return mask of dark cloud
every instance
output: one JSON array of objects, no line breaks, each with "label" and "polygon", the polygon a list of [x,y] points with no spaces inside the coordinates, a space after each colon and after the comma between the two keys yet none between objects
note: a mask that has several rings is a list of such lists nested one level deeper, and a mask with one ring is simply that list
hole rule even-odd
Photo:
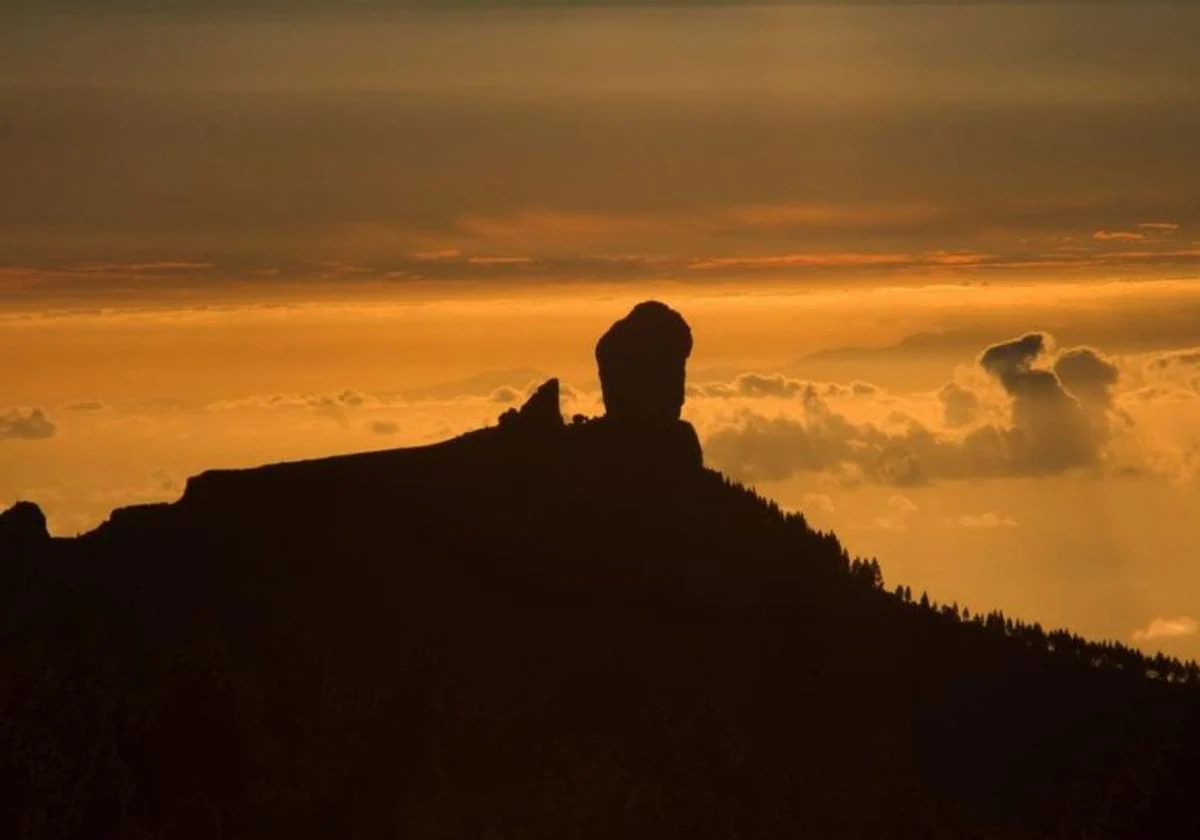
[{"label": "dark cloud", "polygon": [[57,430],[55,424],[49,420],[41,408],[24,409],[18,408],[0,412],[0,440],[11,439],[31,440],[48,439],[53,437]]},{"label": "dark cloud", "polygon": [[1021,378],[1031,371],[1033,364],[1044,352],[1049,339],[1044,333],[1030,333],[1018,338],[988,347],[979,357],[979,363],[984,370],[998,378],[1008,391],[1019,390]]},{"label": "dark cloud", "polygon": [[368,430],[375,434],[389,436],[398,433],[399,429],[398,424],[392,421],[384,420],[375,420],[368,425]]}]

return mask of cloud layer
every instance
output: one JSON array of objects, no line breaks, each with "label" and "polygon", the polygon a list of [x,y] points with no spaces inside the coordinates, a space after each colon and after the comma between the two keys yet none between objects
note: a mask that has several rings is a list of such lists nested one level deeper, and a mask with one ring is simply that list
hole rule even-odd
[{"label": "cloud layer", "polygon": [[[952,380],[933,393],[894,395],[865,383],[842,384],[809,382],[777,375],[743,374],[728,382],[692,386],[691,395],[699,403],[692,411],[706,431],[706,453],[711,464],[741,479],[754,482],[785,480],[804,473],[816,473],[845,486],[866,482],[895,486],[911,486],[947,480],[1044,476],[1075,472],[1103,475],[1174,473],[1186,465],[1189,449],[1166,455],[1124,407],[1128,402],[1200,399],[1200,352],[1182,351],[1153,355],[1138,365],[1113,358],[1090,346],[1058,350],[1051,335],[1035,331],[988,347]],[[731,412],[704,408],[705,400],[736,401]]]}]

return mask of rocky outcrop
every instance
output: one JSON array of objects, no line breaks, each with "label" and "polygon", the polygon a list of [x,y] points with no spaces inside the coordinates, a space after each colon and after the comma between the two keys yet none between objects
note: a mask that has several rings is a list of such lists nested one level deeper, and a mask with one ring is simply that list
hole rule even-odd
[{"label": "rocky outcrop", "polygon": [[646,475],[666,475],[698,469],[702,466],[702,451],[694,427],[679,418],[685,398],[686,363],[693,345],[690,327],[679,313],[659,301],[649,301],[637,304],[627,316],[613,324],[597,343],[596,353],[606,412],[604,417],[585,426],[587,445],[600,454],[600,460],[614,464],[620,469]]},{"label": "rocky outcrop", "polygon": [[50,541],[46,518],[39,506],[28,501],[20,501],[4,512],[0,513],[0,555],[26,552]]},{"label": "rocky outcrop", "polygon": [[648,301],[639,304],[624,318],[613,324],[597,343],[596,354],[607,418],[615,422],[642,425],[668,425],[679,420],[685,394],[685,366],[693,344],[690,328],[679,313],[659,301]]},{"label": "rocky outcrop", "polygon": [[564,425],[560,407],[560,384],[558,378],[552,378],[541,385],[519,409],[509,409],[500,418],[500,428],[531,432],[560,430]]}]

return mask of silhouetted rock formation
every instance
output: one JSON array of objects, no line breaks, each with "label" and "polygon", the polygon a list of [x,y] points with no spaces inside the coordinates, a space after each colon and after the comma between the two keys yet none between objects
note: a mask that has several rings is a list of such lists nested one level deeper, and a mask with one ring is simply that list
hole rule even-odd
[{"label": "silhouetted rock formation", "polygon": [[635,306],[627,316],[615,322],[596,344],[596,355],[606,411],[605,417],[581,427],[581,438],[599,462],[642,476],[685,473],[702,468],[702,450],[693,426],[679,419],[685,397],[686,361],[694,345],[690,328],[680,314],[659,301],[646,301]]},{"label": "silhouetted rock formation", "polygon": [[560,407],[560,386],[558,378],[552,378],[541,385],[519,409],[509,409],[500,418],[500,428],[513,429],[528,432],[550,432],[561,429],[564,425]]},{"label": "silhouetted rock formation", "polygon": [[561,415],[559,380],[552,379],[541,385],[520,409],[508,409],[499,419],[499,431],[532,441],[539,449],[525,457],[550,456],[570,466],[580,481],[597,480],[617,474],[636,481],[660,481],[689,475],[702,468],[703,458],[699,438],[690,424],[679,419],[685,391],[685,363],[693,345],[690,330],[682,316],[660,302],[651,301],[638,304],[629,315],[615,323],[598,341],[596,352],[607,411],[603,418],[590,419],[577,415],[567,428]]},{"label": "silhouetted rock formation", "polygon": [[639,304],[624,318],[613,324],[596,345],[596,354],[607,417],[615,421],[648,425],[673,423],[679,419],[685,395],[685,366],[692,349],[692,331],[679,313],[659,301],[648,301]]},{"label": "silhouetted rock formation", "polygon": [[50,541],[45,515],[37,504],[26,501],[19,501],[7,510],[0,514],[0,557],[10,552],[17,553],[28,551]]}]

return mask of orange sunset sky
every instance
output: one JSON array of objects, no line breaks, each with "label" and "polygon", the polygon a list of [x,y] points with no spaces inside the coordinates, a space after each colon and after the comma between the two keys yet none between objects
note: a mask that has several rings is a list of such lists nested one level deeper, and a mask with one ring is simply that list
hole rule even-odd
[{"label": "orange sunset sky", "polygon": [[697,426],[708,463],[837,533],[853,553],[878,557],[890,587],[902,582],[938,598],[1188,657],[1200,656],[1200,555],[1200,48],[1200,7],[1193,4],[984,3],[960,5],[478,3],[192,2],[86,4],[55,0],[0,9],[0,507],[24,497],[42,504],[57,535],[90,530],[118,506],[176,497],[199,470],[431,442],[492,421],[546,376],[563,378],[566,414],[602,412],[592,350],[602,330],[639,300],[658,297],[683,312],[695,335],[685,416]]}]

